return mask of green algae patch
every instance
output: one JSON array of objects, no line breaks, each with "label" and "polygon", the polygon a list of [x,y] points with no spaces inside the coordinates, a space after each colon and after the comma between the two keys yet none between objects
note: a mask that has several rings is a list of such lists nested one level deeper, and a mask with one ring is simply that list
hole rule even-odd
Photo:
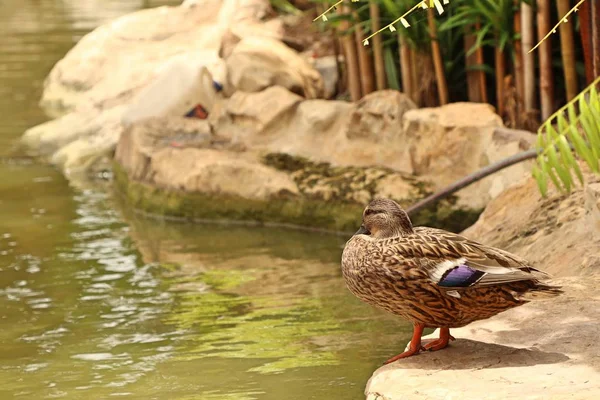
[{"label": "green algae patch", "polygon": [[[369,200],[377,196],[377,185],[383,179],[390,176],[398,176],[413,188],[402,199],[394,198],[400,205],[406,208],[434,192],[430,183],[420,180],[411,175],[398,172],[388,168],[378,167],[334,167],[325,162],[313,162],[303,157],[280,153],[269,153],[264,156],[262,160],[265,165],[290,173],[303,196],[327,201],[331,200],[361,204],[361,212]],[[483,210],[462,208],[456,205],[457,200],[456,196],[451,196],[430,206],[411,216],[414,226],[422,225],[445,229],[456,232],[460,232],[470,226],[476,221]]]}]

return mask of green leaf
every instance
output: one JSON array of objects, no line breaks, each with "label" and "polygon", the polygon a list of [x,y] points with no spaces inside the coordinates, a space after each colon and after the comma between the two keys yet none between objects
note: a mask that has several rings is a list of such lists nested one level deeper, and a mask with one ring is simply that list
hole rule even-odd
[{"label": "green leaf", "polygon": [[583,184],[584,180],[582,172],[578,164],[573,155],[568,141],[565,136],[561,135],[558,142],[558,145],[562,160],[569,166],[574,170],[576,175],[581,183]]},{"label": "green leaf", "polygon": [[384,63],[387,81],[389,88],[396,90],[400,90],[398,72],[396,65],[395,58],[391,48],[387,47],[384,51]]},{"label": "green leaf", "polygon": [[598,163],[585,141],[574,126],[570,126],[568,133],[570,139],[576,151],[586,162],[594,172],[598,172]]},{"label": "green leaf", "polygon": [[537,183],[539,189],[543,197],[546,197],[547,191],[547,177],[541,170],[538,166],[534,166],[533,169],[532,173]]},{"label": "green leaf", "polygon": [[582,95],[579,100],[580,110],[580,121],[584,129],[587,138],[591,146],[592,152],[597,159],[600,154],[600,134],[597,126],[594,122],[594,117],[590,109],[590,107],[585,101]]},{"label": "green leaf", "polygon": [[558,179],[554,173],[552,169],[543,156],[539,157],[539,163],[541,167],[543,172],[551,179],[554,184],[556,188],[561,189],[562,187]]},{"label": "green leaf", "polygon": [[567,192],[570,192],[572,183],[572,179],[570,175],[566,169],[562,165],[558,158],[558,154],[556,150],[555,146],[550,146],[548,149],[548,158],[550,163],[556,172]]}]

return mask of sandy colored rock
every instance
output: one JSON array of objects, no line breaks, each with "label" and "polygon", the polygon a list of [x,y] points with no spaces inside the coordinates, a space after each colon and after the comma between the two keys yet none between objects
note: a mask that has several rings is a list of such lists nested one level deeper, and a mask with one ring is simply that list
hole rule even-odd
[{"label": "sandy colored rock", "polygon": [[21,140],[30,154],[49,157],[50,162],[62,169],[67,177],[73,177],[82,174],[96,161],[112,153],[122,131],[121,120],[125,106],[121,105],[99,113],[95,110],[89,109],[84,112],[70,113],[64,116],[37,126],[26,131]]},{"label": "sandy colored rock", "polygon": [[[564,278],[556,282],[564,285],[566,293],[550,301],[538,301],[510,310],[488,320],[476,322],[466,327],[450,331],[456,339],[448,348],[437,352],[425,353],[399,361],[378,369],[369,380],[365,392],[367,400],[445,400],[450,399],[473,400],[487,399],[491,400],[520,399],[536,400],[555,399],[600,399],[600,349],[596,344],[598,336],[596,321],[600,318],[600,277],[592,277]],[[436,332],[424,339],[438,338]]]},{"label": "sandy colored rock", "polygon": [[[145,120],[129,126],[121,136],[115,152],[115,180],[135,208],[161,215],[196,220],[236,220],[254,223],[280,223],[348,232],[355,231],[365,204],[375,197],[390,196],[405,206],[431,193],[431,184],[408,174],[381,167],[340,166],[279,152],[259,151],[235,140],[221,136],[212,130],[208,121],[169,117]],[[449,226],[461,229],[474,218],[472,210],[457,208],[449,201],[441,201],[425,213],[416,216],[416,223],[437,226]]]},{"label": "sandy colored rock", "polygon": [[[508,130],[502,127],[500,119],[487,104],[457,103],[438,108],[416,109],[412,101],[401,93],[390,90],[374,92],[355,104],[342,101],[305,100],[280,87],[272,87],[257,93],[236,92],[231,98],[217,102],[215,114],[210,118],[214,131],[223,136],[234,138],[250,148],[287,153],[341,166],[380,167],[391,168],[400,172],[414,174],[434,183],[435,189],[439,189],[487,165],[528,149],[535,136],[528,132]],[[489,201],[526,174],[530,174],[530,163],[525,162],[503,170],[469,187],[458,194],[458,203],[469,209],[483,209]]]},{"label": "sandy colored rock", "polygon": [[[29,129],[24,135],[23,142],[31,153],[47,157],[69,175],[71,171],[85,171],[97,160],[112,152],[122,130],[121,122],[123,118],[128,122],[151,116],[183,115],[199,102],[210,108],[214,95],[211,79],[221,82],[226,80],[225,63],[217,57],[221,39],[226,32],[233,31],[245,36],[262,35],[272,37],[281,37],[282,27],[278,19],[261,21],[271,10],[268,0],[206,0],[201,3],[190,1],[179,7],[162,7],[134,12],[103,25],[83,37],[54,67],[45,82],[41,104],[47,113],[57,119]],[[168,94],[162,100],[157,93]]]},{"label": "sandy colored rock", "polygon": [[[559,193],[552,187],[547,198],[542,198],[535,182],[532,178],[528,178],[507,190],[490,202],[476,223],[463,233],[469,237],[485,243],[503,248],[527,258],[535,266],[557,276],[581,275],[600,272],[600,233],[598,200],[600,199],[600,177],[589,172],[585,174],[587,184],[583,187],[578,186],[568,195]],[[582,165],[583,171],[587,169]]]},{"label": "sandy colored rock", "polygon": [[293,114],[295,109],[302,99],[299,95],[294,94],[282,87],[274,86],[257,93],[235,92],[231,98],[218,100],[209,118],[214,131],[218,135],[236,142],[240,142],[250,146],[258,146],[271,141],[278,136],[282,136],[281,129]]},{"label": "sandy colored rock", "polygon": [[[165,66],[177,58],[191,64],[210,65],[210,60],[216,60],[221,38],[234,24],[238,30],[260,26],[260,17],[271,8],[267,0],[206,0],[200,5],[193,2],[177,7],[162,7],[138,11],[124,16],[101,26],[83,37],[55,66],[46,80],[41,104],[48,113],[54,116],[76,109],[82,104],[91,103],[100,108],[108,108],[125,101],[146,84]],[[274,36],[280,34],[281,27],[271,26],[256,33]],[[213,75],[218,71],[210,70]]]},{"label": "sandy colored rock", "polygon": [[[285,194],[297,194],[298,190],[293,180],[286,174],[263,165],[250,155],[226,149],[217,150],[209,147],[217,145],[211,135],[206,121],[192,122],[183,118],[157,119],[135,124],[123,133],[115,155],[116,159],[132,178],[152,184],[165,189],[204,193],[214,195],[233,195],[254,200],[266,200],[273,196]],[[192,135],[196,145],[190,145],[188,135]]]},{"label": "sandy colored rock", "polygon": [[215,106],[215,114],[210,118],[214,131],[222,136],[235,138],[249,147],[274,152],[281,152],[304,157],[341,166],[378,166],[396,169],[400,172],[412,173],[411,160],[403,150],[402,144],[405,139],[399,122],[393,127],[393,121],[399,119],[410,105],[401,93],[390,91],[380,92],[370,95],[368,99],[358,105],[343,101],[305,100],[281,87],[272,87],[257,93],[236,92],[230,99],[224,99]]},{"label": "sandy colored rock", "polygon": [[363,97],[356,105],[351,114],[346,136],[351,140],[356,139],[364,139],[375,143],[392,142],[398,137],[403,137],[402,119],[406,112],[417,108],[413,101],[407,95],[395,90],[384,90],[371,93]]},{"label": "sandy colored rock", "polygon": [[[442,188],[467,175],[485,166],[522,151],[529,149],[536,136],[524,131],[509,131],[503,128],[501,119],[489,105],[480,103],[453,103],[441,107],[412,110],[404,113],[403,128],[406,136],[403,146],[409,153],[414,173],[432,180],[438,188]],[[505,169],[463,190],[459,195],[459,202],[474,208],[483,208],[489,201],[515,182],[521,180],[525,174],[530,174],[531,164],[525,161]]]},{"label": "sandy colored rock", "polygon": [[293,50],[278,40],[266,37],[245,37],[235,46],[226,60],[229,85],[236,90],[247,92],[258,92],[272,86],[280,86],[309,99],[320,98],[324,97],[324,84],[320,73],[306,60]]}]

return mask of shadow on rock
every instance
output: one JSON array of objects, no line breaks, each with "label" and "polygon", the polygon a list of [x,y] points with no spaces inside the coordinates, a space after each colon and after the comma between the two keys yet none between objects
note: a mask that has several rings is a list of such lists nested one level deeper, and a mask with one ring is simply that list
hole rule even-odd
[{"label": "shadow on rock", "polygon": [[419,369],[426,370],[451,369],[455,370],[515,367],[519,367],[566,362],[570,358],[562,353],[542,351],[534,348],[530,349],[512,347],[508,346],[482,342],[466,339],[458,339],[450,344],[447,348],[436,352],[424,352],[416,356],[398,361],[381,369]]}]

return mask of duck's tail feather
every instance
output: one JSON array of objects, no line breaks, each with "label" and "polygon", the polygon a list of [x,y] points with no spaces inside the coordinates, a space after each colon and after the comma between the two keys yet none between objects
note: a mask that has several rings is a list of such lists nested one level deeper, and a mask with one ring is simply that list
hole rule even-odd
[{"label": "duck's tail feather", "polygon": [[518,294],[518,298],[525,301],[538,300],[553,298],[564,293],[561,286],[552,284],[545,282],[533,282],[533,285],[526,291]]}]

